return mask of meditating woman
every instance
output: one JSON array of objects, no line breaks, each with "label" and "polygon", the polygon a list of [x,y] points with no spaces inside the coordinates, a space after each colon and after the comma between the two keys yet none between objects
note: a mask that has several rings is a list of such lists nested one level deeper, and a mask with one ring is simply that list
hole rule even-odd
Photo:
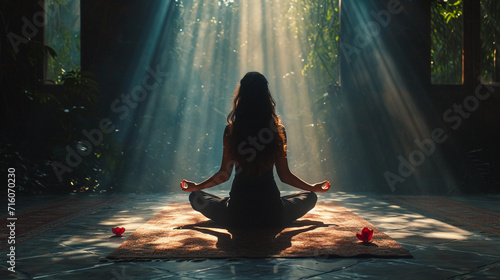
[{"label": "meditating woman", "polygon": [[[223,151],[221,167],[219,171],[206,180],[199,184],[184,180],[180,183],[183,191],[192,192],[189,197],[192,207],[210,219],[228,227],[264,227],[285,226],[304,215],[315,206],[317,199],[315,192],[326,192],[330,185],[328,181],[310,184],[302,180],[290,171],[287,160],[286,139],[285,129],[279,117],[275,112],[275,103],[269,91],[267,79],[261,74],[257,72],[249,72],[242,78],[233,98],[233,107],[227,118],[228,124],[225,129],[223,137]],[[237,171],[228,198],[222,198],[200,190],[216,186],[227,181],[231,175],[233,168]],[[281,197],[273,175],[274,165],[281,181],[305,191],[295,194]]]}]

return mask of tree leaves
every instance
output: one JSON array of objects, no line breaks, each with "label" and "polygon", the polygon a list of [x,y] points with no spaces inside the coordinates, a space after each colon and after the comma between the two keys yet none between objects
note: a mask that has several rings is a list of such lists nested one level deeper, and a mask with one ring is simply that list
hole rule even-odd
[{"label": "tree leaves", "polygon": [[431,4],[431,74],[431,79],[433,84],[460,84],[462,81],[462,32],[463,28],[462,11],[462,0],[434,0]]},{"label": "tree leaves", "polygon": [[296,33],[300,41],[304,42],[303,47],[307,53],[307,61],[305,58],[302,74],[308,76],[314,77],[319,86],[325,89],[331,84],[339,81],[339,74],[340,68],[339,59],[339,35],[340,29],[339,4],[338,0],[330,1],[310,1],[292,0],[288,8],[283,17],[291,19],[292,23],[289,28]]}]

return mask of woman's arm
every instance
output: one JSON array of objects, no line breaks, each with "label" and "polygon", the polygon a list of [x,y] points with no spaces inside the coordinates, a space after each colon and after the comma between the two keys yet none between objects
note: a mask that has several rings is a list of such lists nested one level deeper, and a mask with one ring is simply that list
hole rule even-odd
[{"label": "woman's arm", "polygon": [[[328,181],[325,181],[313,184],[309,184],[300,178],[290,171],[287,159],[287,153],[285,149],[279,153],[276,162],[276,169],[279,177],[282,182],[297,188],[302,189],[307,191],[320,192],[320,193],[328,191],[329,187]],[[325,184],[326,188],[323,188]]]},{"label": "woman's arm", "polygon": [[227,148],[228,143],[227,126],[224,132],[223,143],[223,154],[222,159],[221,166],[218,172],[217,172],[209,178],[202,182],[198,184],[190,181],[185,181],[187,187],[183,187],[181,182],[181,188],[185,191],[190,192],[204,189],[213,187],[225,182],[230,178],[234,166],[234,162],[230,153]]}]

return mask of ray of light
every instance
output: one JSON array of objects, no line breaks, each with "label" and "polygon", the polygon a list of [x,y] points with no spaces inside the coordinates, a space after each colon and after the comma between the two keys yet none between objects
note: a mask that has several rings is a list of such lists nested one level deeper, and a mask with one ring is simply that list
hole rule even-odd
[{"label": "ray of light", "polygon": [[[431,134],[434,129],[440,127],[429,122],[429,116],[425,116],[422,108],[423,94],[416,96],[419,92],[423,93],[426,89],[424,80],[417,84],[408,84],[408,77],[414,74],[407,50],[393,45],[389,46],[387,37],[391,38],[392,34],[386,35],[380,35],[397,29],[390,26],[388,31],[379,29],[379,35],[372,33],[364,34],[364,39],[370,42],[358,52],[357,57],[352,57],[348,67],[353,77],[350,81],[355,84],[349,87],[351,91],[346,94],[359,95],[348,104],[353,112],[364,113],[360,110],[369,110],[368,116],[376,117],[371,121],[366,123],[369,127],[370,137],[366,137],[361,132],[366,128],[353,130],[351,139],[356,139],[361,166],[360,169],[369,172],[371,167],[377,167],[372,160],[377,159],[381,166],[394,166],[387,170],[400,177],[402,181],[416,179],[417,189],[421,189],[424,193],[429,190],[429,180],[419,180],[418,175],[421,170],[420,165],[424,164],[431,169],[440,188],[451,188],[454,183],[449,169],[439,147],[427,156],[415,142],[431,138]],[[349,23],[352,33],[359,32],[360,27],[367,26],[373,19],[369,12],[377,11],[380,7],[371,6],[364,2],[351,2],[348,11]],[[392,163],[399,159],[398,154],[406,161],[417,162],[410,157],[418,153],[423,155],[422,164],[412,164],[412,174],[404,177],[398,170],[398,165]],[[374,168],[376,174],[371,175],[381,179],[382,186],[386,183],[384,179],[384,170]],[[360,118],[354,115],[346,125],[350,127],[359,126]],[[392,15],[392,24],[398,26],[396,15]],[[405,66],[404,61],[409,61]],[[399,16],[404,16],[404,12]]]},{"label": "ray of light", "polygon": [[[268,78],[272,93],[277,101],[278,111],[286,127],[289,140],[289,156],[292,168],[306,180],[312,182],[327,179],[324,170],[325,151],[320,151],[317,134],[317,125],[310,100],[311,93],[316,90],[301,73],[303,63],[300,59],[303,47],[292,32],[284,26],[277,12],[287,9],[288,1],[204,1],[162,2],[155,15],[164,26],[159,25],[146,36],[144,48],[139,50],[137,67],[133,69],[128,88],[140,84],[147,72],[145,68],[158,68],[168,73],[157,89],[152,90],[120,127],[123,132],[128,152],[124,178],[129,190],[149,187],[158,190],[177,190],[179,181],[184,178],[198,182],[209,176],[219,168],[222,149],[222,134],[225,124],[225,119],[231,107],[231,98],[238,81],[247,71],[260,71]],[[168,31],[176,28],[175,38]],[[178,16],[178,21],[169,20],[168,17]],[[168,9],[178,9],[177,14]],[[155,184],[155,186],[146,186],[142,184]]]}]

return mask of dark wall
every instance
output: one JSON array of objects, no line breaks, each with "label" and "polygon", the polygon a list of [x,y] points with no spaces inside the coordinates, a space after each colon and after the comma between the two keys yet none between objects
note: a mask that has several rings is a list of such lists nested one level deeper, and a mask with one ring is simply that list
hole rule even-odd
[{"label": "dark wall", "polygon": [[[366,191],[388,191],[388,183],[384,175],[387,170],[398,176],[399,154],[408,159],[409,154],[417,148],[413,141],[429,138],[435,128],[442,128],[449,137],[442,143],[436,144],[436,151],[427,156],[423,164],[415,167],[414,171],[409,177],[401,176],[393,191],[403,193],[451,193],[499,191],[498,181],[499,167],[499,133],[500,115],[497,109],[499,105],[499,88],[484,87],[469,73],[477,63],[474,59],[477,46],[469,41],[478,41],[474,32],[465,33],[465,64],[466,78],[464,85],[454,86],[430,85],[430,1],[377,0],[373,1],[343,1],[341,9],[341,40],[344,45],[341,58],[342,93],[353,114],[353,122],[344,134],[359,146],[347,151],[359,159],[346,169],[347,181],[360,178],[358,169],[365,170],[368,175],[351,187]],[[461,105],[478,90],[488,96],[476,109],[458,122],[456,113],[447,116],[455,118],[452,122],[443,115],[455,105]],[[400,115],[396,116],[388,112],[387,99],[404,99],[389,106],[400,106]],[[420,135],[411,132],[413,127],[424,122],[427,126]],[[466,20],[476,16],[469,10],[464,12]],[[471,1],[466,1],[465,7],[470,9]],[[415,115],[407,114],[411,107]],[[444,166],[450,171],[444,175]],[[398,86],[391,88],[391,82]]]},{"label": "dark wall", "polygon": [[95,111],[100,115],[106,115],[110,102],[126,90],[122,86],[127,75],[127,69],[133,68],[133,54],[144,45],[144,38],[148,31],[149,17],[154,11],[157,1],[136,1],[132,0],[118,1],[107,1],[90,0],[82,2],[82,67],[94,73],[101,87],[100,101]]},{"label": "dark wall", "polygon": [[[40,42],[43,38],[43,17],[39,17],[43,8],[35,1],[19,1],[7,0],[1,2],[0,10],[1,14],[0,45],[0,60],[1,110],[2,114],[0,139],[6,144],[8,137],[10,143],[26,143],[42,133],[43,122],[37,117],[48,111],[37,110],[36,104],[30,100],[29,92],[40,90],[40,84],[39,80],[43,73],[43,49]],[[36,152],[36,149],[28,149],[32,152]]]}]

